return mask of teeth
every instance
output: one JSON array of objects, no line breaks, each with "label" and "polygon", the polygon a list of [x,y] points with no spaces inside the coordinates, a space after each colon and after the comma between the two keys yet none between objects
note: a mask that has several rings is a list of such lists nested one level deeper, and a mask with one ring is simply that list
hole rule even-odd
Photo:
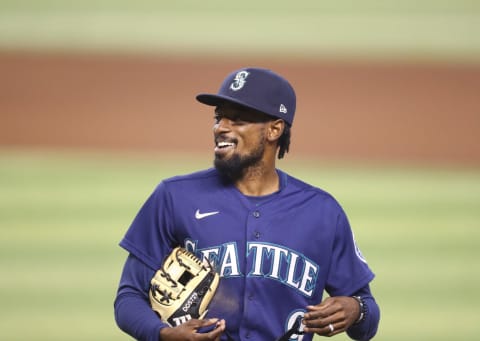
[{"label": "teeth", "polygon": [[233,143],[225,142],[220,142],[216,145],[219,147],[222,148],[226,147],[233,146],[235,145]]}]

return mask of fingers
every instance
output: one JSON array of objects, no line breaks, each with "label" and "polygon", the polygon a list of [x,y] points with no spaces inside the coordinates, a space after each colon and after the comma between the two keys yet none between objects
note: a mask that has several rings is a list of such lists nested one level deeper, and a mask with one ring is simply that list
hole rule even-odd
[{"label": "fingers", "polygon": [[226,326],[225,321],[215,318],[213,319],[206,319],[202,320],[196,319],[192,319],[176,327],[164,328],[160,331],[160,336],[161,340],[170,341],[216,341],[220,340],[220,337],[225,330]]},{"label": "fingers", "polygon": [[217,318],[211,318],[209,319],[193,319],[188,322],[192,321],[198,326],[195,328],[204,328],[216,325],[219,321],[219,319]]},{"label": "fingers", "polygon": [[328,298],[320,304],[313,306],[307,306],[307,311],[304,316],[303,324],[305,324],[304,331],[308,333],[316,333],[325,336],[332,336],[340,333],[344,331],[349,327],[346,310],[342,300],[337,298]]},{"label": "fingers", "polygon": [[337,311],[341,310],[341,305],[337,304],[335,300],[331,298],[327,298],[326,300],[321,303],[317,305],[311,306],[307,306],[307,311],[304,316],[304,320],[307,321],[313,320],[324,319],[330,316],[335,314]]},{"label": "fingers", "polygon": [[213,319],[210,319],[206,320],[199,320],[203,322],[200,328],[210,328],[206,330],[206,331],[196,334],[197,338],[196,339],[200,341],[215,340],[215,341],[220,340],[220,336],[222,335],[226,328],[226,325],[225,320]]},{"label": "fingers", "polygon": [[341,320],[336,321],[336,323],[333,319],[329,319],[312,326],[305,325],[303,331],[306,333],[315,333],[324,336],[332,336],[344,332],[346,329],[346,324]]},{"label": "fingers", "polygon": [[305,326],[304,327],[303,331],[307,333],[316,333],[320,335],[331,336],[342,332],[346,330],[346,325],[345,321],[340,313],[335,313],[335,314],[320,318],[305,320],[305,318],[303,322]]},{"label": "fingers", "polygon": [[226,328],[226,325],[225,320],[221,320],[216,323],[216,328],[209,333],[210,340],[220,341],[220,337],[224,332]]}]

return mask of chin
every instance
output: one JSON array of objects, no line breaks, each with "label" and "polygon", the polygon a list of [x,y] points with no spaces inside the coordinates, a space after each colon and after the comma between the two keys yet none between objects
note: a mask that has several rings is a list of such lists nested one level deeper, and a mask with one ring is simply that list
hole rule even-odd
[{"label": "chin", "polygon": [[224,155],[215,155],[214,165],[218,172],[223,176],[233,181],[240,179],[243,175],[244,166],[240,157],[235,156],[228,158]]}]

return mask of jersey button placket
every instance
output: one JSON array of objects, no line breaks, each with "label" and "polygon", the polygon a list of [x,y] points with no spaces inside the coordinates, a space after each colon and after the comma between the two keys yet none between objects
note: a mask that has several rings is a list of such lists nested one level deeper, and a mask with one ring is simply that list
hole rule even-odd
[{"label": "jersey button placket", "polygon": [[[256,210],[252,212],[253,217],[254,217],[258,219],[261,216],[260,211]],[[255,233],[253,234],[255,239],[259,239],[261,235],[261,233],[257,230],[253,232]]]},{"label": "jersey button placket", "polygon": [[[258,304],[255,296],[251,288],[252,282],[255,279],[247,277],[246,282],[244,301],[245,303],[245,315],[241,327],[240,335],[243,335],[243,339],[255,340],[255,334],[253,334],[251,330],[256,324],[257,316],[258,312],[258,308],[255,308]],[[256,240],[260,239],[261,235],[260,229],[261,222],[259,219],[261,216],[261,212],[256,208],[250,212],[247,221],[247,234],[250,240]]]}]

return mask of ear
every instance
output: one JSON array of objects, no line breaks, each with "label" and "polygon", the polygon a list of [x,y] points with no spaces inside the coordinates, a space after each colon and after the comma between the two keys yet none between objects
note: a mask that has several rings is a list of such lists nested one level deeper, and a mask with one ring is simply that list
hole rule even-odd
[{"label": "ear", "polygon": [[279,139],[283,133],[285,127],[285,123],[282,119],[278,119],[270,122],[269,123],[267,134],[267,139],[271,142],[275,141]]}]

